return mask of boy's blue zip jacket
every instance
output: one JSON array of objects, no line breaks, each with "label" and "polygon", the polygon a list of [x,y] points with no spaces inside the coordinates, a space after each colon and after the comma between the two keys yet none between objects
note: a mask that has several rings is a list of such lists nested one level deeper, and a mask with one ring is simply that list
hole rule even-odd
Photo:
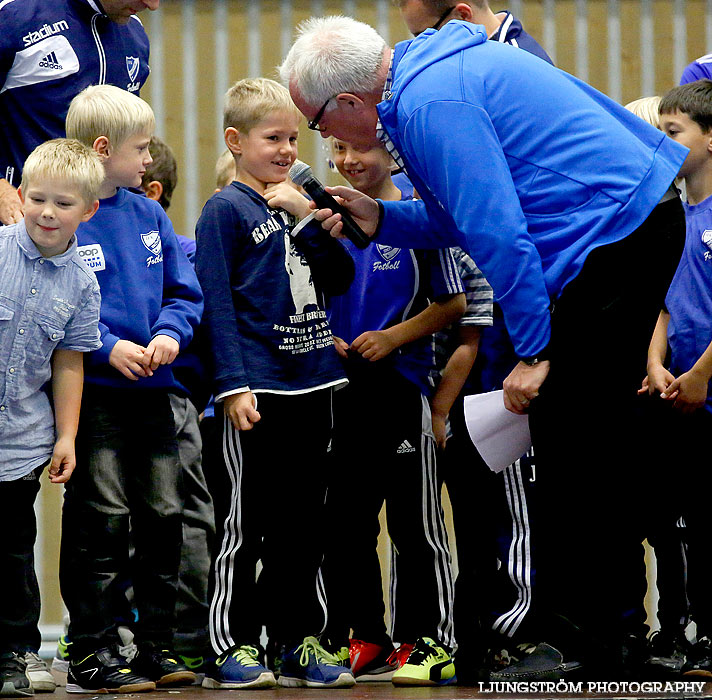
[{"label": "boy's blue zip jacket", "polygon": [[623,239],[641,225],[671,185],[688,151],[587,84],[520,49],[488,40],[484,27],[454,20],[438,32],[428,30],[415,39],[396,45],[393,60],[393,82],[389,96],[377,106],[382,124],[405,162],[406,170],[423,201],[385,202],[378,242],[399,247],[441,247],[457,244],[469,252],[489,281],[502,308],[518,356],[533,357],[547,346],[550,338],[550,304],[579,273],[588,254],[597,247]]}]

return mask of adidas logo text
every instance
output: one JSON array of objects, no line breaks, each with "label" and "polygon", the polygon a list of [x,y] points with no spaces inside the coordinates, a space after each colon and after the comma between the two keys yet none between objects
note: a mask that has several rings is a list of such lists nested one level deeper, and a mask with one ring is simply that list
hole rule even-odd
[{"label": "adidas logo text", "polygon": [[53,70],[62,70],[62,65],[58,63],[55,52],[49,52],[39,63],[39,67],[52,69]]},{"label": "adidas logo text", "polygon": [[410,444],[408,440],[404,440],[398,448],[397,451],[398,454],[411,453],[416,451],[414,447]]}]

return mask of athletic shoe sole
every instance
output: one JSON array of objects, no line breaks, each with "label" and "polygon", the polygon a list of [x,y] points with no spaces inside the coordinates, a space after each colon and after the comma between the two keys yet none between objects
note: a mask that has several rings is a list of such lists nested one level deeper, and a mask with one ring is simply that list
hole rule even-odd
[{"label": "athletic shoe sole", "polygon": [[369,671],[361,675],[355,676],[357,683],[372,682],[390,682],[396,670],[392,668],[391,669],[381,672],[374,673]]},{"label": "athletic shoe sole", "polygon": [[26,697],[31,696],[35,693],[31,687],[17,689],[11,681],[5,681],[0,689],[0,697]]},{"label": "athletic shoe sole", "polygon": [[400,676],[392,678],[393,686],[406,686],[410,687],[417,686],[429,687],[434,686],[443,686],[457,683],[457,679],[455,675],[452,678],[439,681],[435,681],[428,679],[424,679],[415,677]]},{"label": "athletic shoe sole", "polygon": [[712,671],[708,670],[700,669],[691,669],[682,673],[682,676],[687,677],[696,677],[708,679],[712,678]]},{"label": "athletic shoe sole", "polygon": [[53,692],[56,690],[57,686],[56,682],[52,679],[53,680],[40,680],[36,681],[30,678],[30,682],[32,687],[35,692]]},{"label": "athletic shoe sole", "polygon": [[208,689],[236,689],[259,688],[271,688],[276,686],[277,682],[272,672],[266,671],[256,678],[250,681],[241,682],[227,681],[219,681],[206,675],[202,683],[202,687]]},{"label": "athletic shoe sole", "polygon": [[286,676],[282,673],[278,680],[278,685],[285,687],[298,687],[321,688],[349,688],[355,686],[355,680],[352,674],[348,673],[343,673],[339,675],[337,679],[329,683],[311,681],[301,678]]},{"label": "athletic shoe sole", "polygon": [[66,693],[72,693],[107,694],[122,694],[138,692],[148,692],[156,690],[156,684],[153,682],[146,682],[144,683],[129,684],[115,688],[92,688],[86,689],[74,683],[68,683],[66,687]]},{"label": "athletic shoe sole", "polygon": [[191,671],[177,671],[165,675],[155,681],[156,686],[189,686],[195,684],[197,678],[195,673]]},{"label": "athletic shoe sole", "polygon": [[356,672],[352,671],[353,675],[357,678],[370,675],[379,675],[383,674],[392,673],[399,669],[398,667],[390,664],[385,665],[380,667],[372,668],[372,669],[367,667],[363,670],[360,670]]}]

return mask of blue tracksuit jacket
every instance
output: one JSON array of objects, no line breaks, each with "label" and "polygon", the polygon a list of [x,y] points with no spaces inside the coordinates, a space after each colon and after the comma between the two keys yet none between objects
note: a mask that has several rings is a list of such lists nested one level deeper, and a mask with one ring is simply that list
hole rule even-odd
[{"label": "blue tracksuit jacket", "polygon": [[550,303],[579,272],[588,254],[596,247],[622,239],[642,224],[670,185],[688,151],[588,85],[524,51],[489,40],[482,26],[453,20],[438,32],[428,30],[415,39],[396,45],[393,62],[393,84],[388,98],[377,106],[381,121],[405,162],[407,172],[423,201],[385,203],[379,243],[397,246],[460,246],[469,252],[490,283],[501,306],[518,356],[534,356],[547,345],[550,335]]},{"label": "blue tracksuit jacket", "polygon": [[65,119],[71,99],[87,86],[97,84],[111,84],[137,94],[149,75],[149,42],[141,23],[135,16],[125,26],[110,21],[97,0],[0,0],[0,176],[18,187],[24,162],[31,151],[42,142],[65,135]]}]

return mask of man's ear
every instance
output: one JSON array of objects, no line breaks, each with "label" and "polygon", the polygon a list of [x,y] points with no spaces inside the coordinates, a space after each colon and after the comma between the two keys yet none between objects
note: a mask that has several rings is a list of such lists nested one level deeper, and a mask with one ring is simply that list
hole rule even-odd
[{"label": "man's ear", "polygon": [[109,140],[106,136],[98,136],[92,145],[93,150],[102,158],[106,158],[110,157],[111,153],[111,148]]},{"label": "man's ear", "polygon": [[82,222],[85,222],[92,218],[94,214],[95,214],[99,207],[99,200],[95,200],[86,210],[82,216],[81,219]]},{"label": "man's ear", "polygon": [[225,131],[224,138],[227,147],[234,155],[241,155],[241,147],[240,138],[241,134],[235,127],[227,127]]},{"label": "man's ear", "polygon": [[364,99],[352,93],[340,93],[335,98],[338,103],[343,107],[349,107],[358,110],[362,109],[365,105]]},{"label": "man's ear", "polygon": [[468,3],[460,2],[455,5],[452,12],[456,13],[458,19],[469,22],[473,22],[473,12],[471,7]]},{"label": "man's ear", "polygon": [[143,189],[147,197],[148,198],[155,201],[159,201],[163,193],[163,187],[162,183],[156,180],[153,180],[146,185]]},{"label": "man's ear", "polygon": [[24,196],[22,192],[22,185],[18,186],[17,191],[18,196],[23,204],[24,205],[25,200]]}]

